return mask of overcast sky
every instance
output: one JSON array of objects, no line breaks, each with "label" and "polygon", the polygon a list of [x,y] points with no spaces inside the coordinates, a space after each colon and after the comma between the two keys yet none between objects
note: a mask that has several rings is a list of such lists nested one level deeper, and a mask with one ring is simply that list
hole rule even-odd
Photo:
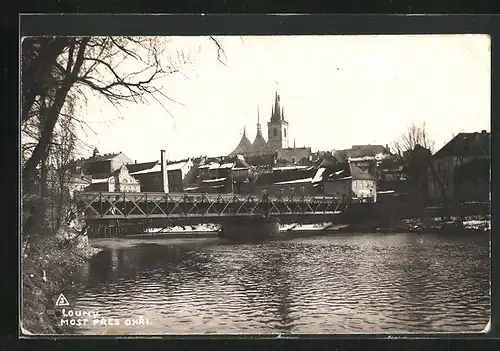
[{"label": "overcast sky", "polygon": [[490,130],[490,41],[488,36],[468,35],[401,36],[324,36],[218,37],[226,53],[226,66],[217,61],[216,49],[207,37],[172,38],[171,47],[192,52],[193,63],[184,67],[184,75],[171,76],[162,82],[164,93],[183,104],[167,103],[168,113],[159,105],[127,105],[118,109],[103,101],[90,97],[84,116],[97,134],[85,137],[86,142],[97,147],[101,153],[122,152],[139,162],[159,159],[160,149],[166,149],[170,160],[202,155],[215,156],[229,154],[238,145],[244,126],[250,141],[255,137],[258,106],[265,139],[276,89],[280,95],[286,118],[289,122],[290,144],[296,139],[296,146],[310,146],[314,151],[349,148],[354,144],[389,144],[413,122],[419,124],[426,122],[429,135],[440,149],[455,133]]}]

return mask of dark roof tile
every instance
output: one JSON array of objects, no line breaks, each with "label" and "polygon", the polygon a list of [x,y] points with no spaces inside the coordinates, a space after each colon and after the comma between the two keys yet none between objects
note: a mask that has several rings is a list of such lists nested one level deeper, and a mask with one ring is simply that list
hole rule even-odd
[{"label": "dark roof tile", "polygon": [[153,168],[158,162],[159,161],[150,161],[152,162],[137,163],[127,164],[126,166],[130,173],[138,172],[141,171]]},{"label": "dark roof tile", "polygon": [[311,169],[290,169],[292,170],[287,170],[268,172],[260,174],[257,179],[255,185],[269,185],[274,184],[280,182],[292,181],[294,180],[312,178],[315,174],[317,170]]},{"label": "dark roof tile", "polygon": [[433,155],[436,158],[451,156],[460,156],[464,157],[471,156],[489,156],[490,152],[490,143],[491,137],[489,132],[484,132],[480,133],[476,132],[477,133],[460,133],[457,135],[438,151]]}]

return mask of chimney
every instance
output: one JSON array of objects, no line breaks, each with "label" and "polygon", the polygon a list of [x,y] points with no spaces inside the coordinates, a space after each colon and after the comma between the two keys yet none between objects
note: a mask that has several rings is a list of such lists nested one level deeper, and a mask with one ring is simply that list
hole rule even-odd
[{"label": "chimney", "polygon": [[137,160],[135,160],[135,164],[137,164]]},{"label": "chimney", "polygon": [[161,169],[162,183],[161,181],[163,192],[168,193],[169,191],[168,178],[168,174],[166,168],[167,161],[165,157],[165,150],[161,150],[161,160],[160,158],[161,165]]},{"label": "chimney", "polygon": [[482,130],[481,132],[482,134],[486,134],[487,131],[486,130]]}]

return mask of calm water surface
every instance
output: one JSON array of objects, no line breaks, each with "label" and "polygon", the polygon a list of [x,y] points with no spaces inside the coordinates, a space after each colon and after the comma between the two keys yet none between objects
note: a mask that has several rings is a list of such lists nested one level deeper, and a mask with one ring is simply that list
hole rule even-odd
[{"label": "calm water surface", "polygon": [[[77,334],[194,334],[217,333],[332,333],[480,332],[485,326],[490,316],[490,267],[488,234],[451,236],[408,234],[339,234],[329,236],[270,241],[258,243],[227,243],[218,239],[162,240],[139,242],[131,240],[109,241],[106,249],[95,256],[79,273],[72,290],[66,293],[73,309],[99,312],[102,318],[119,319],[120,325],[106,327],[89,325],[74,328]],[[135,319],[141,315],[150,325],[125,325],[125,321]]]}]

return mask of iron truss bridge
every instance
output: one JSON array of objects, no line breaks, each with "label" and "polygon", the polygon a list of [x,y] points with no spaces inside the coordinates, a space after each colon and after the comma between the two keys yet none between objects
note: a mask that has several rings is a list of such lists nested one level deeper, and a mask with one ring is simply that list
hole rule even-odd
[{"label": "iron truss bridge", "polygon": [[78,192],[74,196],[83,208],[86,218],[93,221],[98,220],[131,220],[156,219],[198,219],[206,221],[231,217],[277,217],[284,220],[287,216],[297,216],[336,215],[343,213],[349,207],[349,201],[339,197],[323,196],[319,197],[249,196],[234,194],[194,194],[172,193],[132,192]]}]

